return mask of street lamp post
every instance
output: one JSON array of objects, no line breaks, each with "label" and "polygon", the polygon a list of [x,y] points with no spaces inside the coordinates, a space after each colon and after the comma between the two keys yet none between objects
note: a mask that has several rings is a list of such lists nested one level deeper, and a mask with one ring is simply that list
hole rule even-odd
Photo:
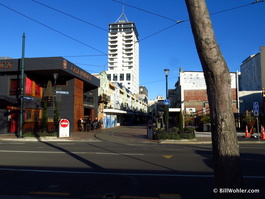
[{"label": "street lamp post", "polygon": [[[168,131],[169,116],[169,106],[167,103],[165,106],[165,123],[166,131]],[[166,79],[166,99],[168,99],[168,79],[169,69],[164,69],[164,71]]]},{"label": "street lamp post", "polygon": [[25,33],[23,33],[22,40],[22,51],[21,66],[20,71],[21,69],[20,82],[20,110],[19,119],[18,138],[23,138],[23,126],[24,108],[24,98],[25,90],[24,92],[25,86],[25,73],[24,75],[25,69],[24,63],[25,59]]},{"label": "street lamp post", "polygon": [[56,114],[56,88],[58,76],[58,73],[53,73],[54,83],[54,90],[53,105],[53,109],[54,123],[54,131],[56,130],[56,126],[57,122],[56,119],[57,121]]}]

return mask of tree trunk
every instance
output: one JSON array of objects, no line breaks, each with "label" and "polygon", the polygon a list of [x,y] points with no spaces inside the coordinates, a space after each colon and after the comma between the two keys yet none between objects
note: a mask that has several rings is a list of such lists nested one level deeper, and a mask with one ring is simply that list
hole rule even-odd
[{"label": "tree trunk", "polygon": [[[192,29],[197,50],[203,69],[207,87],[207,93],[209,102],[212,130],[212,139],[213,157],[215,181],[214,187],[217,188],[218,193],[220,192],[220,188],[243,188],[243,181],[241,172],[239,148],[236,131],[232,106],[231,87],[231,79],[229,70],[216,41],[211,21],[205,0],[186,0],[186,3],[189,14]],[[215,194],[215,198],[243,198],[243,195],[233,194]]]}]

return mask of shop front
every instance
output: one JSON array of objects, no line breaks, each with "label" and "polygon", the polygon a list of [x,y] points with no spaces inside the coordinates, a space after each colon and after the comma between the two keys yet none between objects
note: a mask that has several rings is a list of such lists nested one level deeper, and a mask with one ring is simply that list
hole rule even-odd
[{"label": "shop front", "polygon": [[[98,79],[72,63],[62,57],[51,57],[47,58],[25,58],[25,71],[23,105],[23,132],[32,131],[54,131],[58,130],[57,125],[60,118],[68,118],[72,125],[70,131],[74,132],[78,129],[77,124],[78,118],[82,117],[86,114],[96,116],[98,107],[96,100],[98,95],[97,91],[99,86],[99,79]],[[4,60],[0,60],[0,66],[9,66],[7,67],[0,67],[0,85],[8,85],[0,90],[0,133],[17,133],[18,131],[20,112],[20,101],[21,91],[20,84],[21,78],[20,63],[20,59],[6,59]],[[90,96],[86,98],[88,92]]]}]

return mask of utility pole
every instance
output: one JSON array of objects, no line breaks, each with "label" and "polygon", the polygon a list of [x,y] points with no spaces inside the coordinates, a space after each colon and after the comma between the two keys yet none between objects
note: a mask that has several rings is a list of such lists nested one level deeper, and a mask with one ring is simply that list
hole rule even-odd
[{"label": "utility pole", "polygon": [[23,128],[24,106],[24,84],[25,80],[24,69],[24,63],[25,45],[25,33],[23,33],[22,38],[22,54],[20,66],[20,72],[21,70],[20,79],[20,108],[19,123],[18,134],[18,138],[22,138],[23,136]]}]

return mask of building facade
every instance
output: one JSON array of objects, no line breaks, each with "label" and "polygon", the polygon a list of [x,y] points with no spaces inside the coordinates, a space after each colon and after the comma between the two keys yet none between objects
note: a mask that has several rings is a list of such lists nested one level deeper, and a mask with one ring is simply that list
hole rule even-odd
[{"label": "building facade", "polygon": [[[57,106],[56,109],[60,118],[67,118],[70,122],[70,130],[73,132],[78,130],[77,123],[80,117],[90,116],[93,118],[97,116],[98,106],[98,88],[100,85],[100,80],[62,57],[48,57],[46,58],[26,58],[24,62],[25,69],[24,106],[24,121],[23,125],[24,131],[35,131],[40,127],[44,109],[44,104],[47,103],[47,113],[49,126],[48,131],[53,131],[53,122],[55,111],[55,105]],[[21,89],[20,85],[21,71],[21,59],[2,59],[0,62],[0,84],[5,86],[2,87],[0,91],[0,133],[17,133],[18,119],[18,114],[20,107],[20,103]],[[54,77],[56,73],[56,80]]]},{"label": "building facade", "polygon": [[[182,112],[184,117],[188,123],[186,124],[198,125],[201,117],[210,113],[208,100],[206,84],[203,72],[195,71],[184,71],[180,70],[179,75],[179,79],[175,86],[176,86],[176,97],[173,101],[175,107],[180,109]],[[235,115],[235,119],[238,120],[239,108],[239,99],[238,90],[239,92],[238,83],[238,73],[230,73],[231,79],[231,90],[233,111]]]},{"label": "building facade", "polygon": [[95,76],[100,79],[99,98],[99,112],[98,116],[103,120],[103,128],[108,128],[123,125],[133,124],[139,122],[145,122],[148,112],[147,113],[148,103],[147,98],[143,98],[137,94],[133,94],[131,91],[121,84],[116,82],[112,82],[108,80],[106,71],[103,71],[99,74]]},{"label": "building facade", "polygon": [[264,114],[264,107],[265,103],[264,99],[265,89],[265,46],[261,46],[260,48],[260,52],[254,55],[249,56],[248,58],[243,61],[241,66],[240,67],[241,74],[240,79],[240,111],[243,115],[246,111],[252,111],[253,109],[253,102],[258,102],[260,107],[260,111]]},{"label": "building facade", "polygon": [[112,82],[117,82],[121,84],[127,88],[133,93],[139,93],[139,50],[138,33],[134,22],[129,22],[124,14],[114,23],[109,24],[108,43],[108,79]]}]

